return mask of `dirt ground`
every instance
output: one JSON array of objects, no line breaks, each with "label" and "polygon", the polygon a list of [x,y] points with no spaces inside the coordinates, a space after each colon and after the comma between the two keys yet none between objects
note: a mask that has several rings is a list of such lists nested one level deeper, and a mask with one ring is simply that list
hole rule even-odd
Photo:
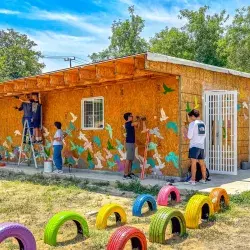
[{"label": "dirt ground", "polygon": [[[109,228],[101,231],[95,229],[95,221],[96,215],[92,216],[86,216],[87,212],[98,211],[102,205],[113,202],[117,203],[123,206],[127,212],[128,224],[136,227],[140,229],[148,236],[151,214],[141,218],[133,217],[131,213],[133,199],[113,196],[86,191],[75,188],[64,188],[56,186],[45,186],[19,182],[15,181],[0,181],[0,222],[16,222],[24,224],[31,230],[35,237],[38,250],[61,249],[66,250],[73,250],[81,249],[92,250],[104,249],[110,236],[115,229],[114,224],[115,220],[112,216],[108,222]],[[197,250],[204,249],[250,249],[250,207],[244,207],[232,204],[229,210],[221,214],[216,215],[216,221],[207,223],[201,226],[201,229],[193,230],[187,229],[187,237],[183,238],[176,236],[172,237],[168,235],[169,240],[163,245],[148,243],[148,250],[169,249],[193,249]],[[76,229],[72,222],[67,223],[59,230],[57,247],[52,247],[43,243],[43,235],[45,226],[50,217],[61,210],[72,210],[85,216],[88,222],[90,230],[90,237],[84,241],[81,237],[76,237]],[[0,245],[0,250],[19,249],[15,239],[9,239]],[[173,206],[184,212],[184,204]],[[126,249],[131,249],[128,243]]]}]

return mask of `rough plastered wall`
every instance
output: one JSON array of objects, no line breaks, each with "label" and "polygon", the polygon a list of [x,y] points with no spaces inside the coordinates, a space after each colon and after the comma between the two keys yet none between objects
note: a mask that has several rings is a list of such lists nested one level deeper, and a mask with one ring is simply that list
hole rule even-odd
[{"label": "rough plastered wall", "polygon": [[20,103],[16,98],[10,97],[11,98],[0,99],[1,118],[0,131],[0,145],[2,145],[6,140],[6,136],[11,136],[12,142],[13,140],[13,145],[19,145],[21,141],[21,137],[17,136],[15,136],[15,131],[17,130],[21,132],[22,126],[22,120],[21,122],[22,117],[22,113],[13,108],[17,106],[19,107]]},{"label": "rough plastered wall", "polygon": [[[54,135],[55,129],[53,125],[54,121],[61,121],[65,130],[69,125],[71,118],[70,111],[79,118],[74,123],[75,129],[72,133],[72,137],[68,136],[66,139],[65,152],[72,151],[72,142],[77,145],[86,148],[85,140],[79,140],[81,124],[81,101],[83,98],[104,96],[104,105],[105,127],[108,123],[112,128],[112,139],[106,129],[100,130],[81,130],[87,140],[91,143],[91,147],[79,156],[74,149],[72,157],[78,163],[78,167],[87,168],[117,171],[122,171],[124,167],[122,160],[124,156],[124,149],[119,151],[119,143],[123,144],[125,131],[123,127],[124,123],[123,114],[126,112],[132,112],[134,116],[138,115],[147,117],[147,127],[152,129],[158,127],[160,135],[165,139],[158,138],[153,135],[150,136],[151,140],[150,149],[148,156],[147,173],[155,172],[157,174],[171,175],[175,176],[179,176],[177,163],[179,154],[179,140],[178,132],[171,128],[171,126],[178,128],[178,85],[175,77],[163,77],[159,78],[150,78],[125,82],[122,84],[116,84],[99,87],[94,87],[74,90],[55,91],[42,94],[43,112],[43,123],[50,133],[47,139]],[[143,162],[142,158],[144,153],[146,134],[141,133],[142,128],[136,129],[136,143],[138,147],[138,154],[133,166],[134,171],[139,171]],[[160,111],[162,107],[169,118],[161,122],[161,115]],[[164,94],[163,84],[175,91]],[[94,141],[98,136],[101,146]],[[166,162],[165,157],[172,151]],[[114,149],[109,149],[108,141]],[[167,128],[167,122],[170,122],[169,128]],[[100,151],[101,156],[97,154]]]},{"label": "rough plastered wall", "polygon": [[[242,161],[248,161],[249,130],[248,110],[242,107],[243,102],[248,103],[248,97],[250,93],[250,79],[227,74],[219,73],[197,68],[168,63],[148,61],[147,60],[146,67],[152,70],[171,74],[181,76],[181,92],[180,90],[181,98],[181,129],[185,128],[187,101],[190,105],[190,108],[194,108],[196,104],[195,98],[199,104],[199,109],[202,114],[202,95],[205,90],[237,90],[239,94],[238,97],[238,104],[240,108],[238,112],[238,167]],[[184,174],[190,164],[188,157],[188,141],[181,137],[181,164]]]}]

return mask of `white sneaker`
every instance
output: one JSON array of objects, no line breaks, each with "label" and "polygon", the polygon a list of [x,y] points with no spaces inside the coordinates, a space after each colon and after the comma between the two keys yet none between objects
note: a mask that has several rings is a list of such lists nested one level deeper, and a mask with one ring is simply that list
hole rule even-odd
[{"label": "white sneaker", "polygon": [[205,181],[207,180],[203,180],[203,179],[199,181],[199,183],[204,184],[208,183]]},{"label": "white sneaker", "polygon": [[58,171],[57,169],[52,172],[54,173],[58,173],[59,169]]},{"label": "white sneaker", "polygon": [[184,184],[189,185],[196,185],[196,182],[191,180],[189,181],[184,183]]},{"label": "white sneaker", "polygon": [[58,174],[62,174],[63,172],[63,170],[58,170]]}]

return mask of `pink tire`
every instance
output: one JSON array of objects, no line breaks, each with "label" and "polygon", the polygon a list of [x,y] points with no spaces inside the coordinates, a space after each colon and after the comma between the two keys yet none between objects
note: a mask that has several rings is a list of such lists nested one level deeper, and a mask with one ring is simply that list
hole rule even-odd
[{"label": "pink tire", "polygon": [[170,197],[172,201],[179,202],[180,202],[180,194],[179,190],[175,187],[171,185],[167,185],[163,187],[162,187],[157,197],[157,204],[161,206],[167,206],[168,204],[168,198]]},{"label": "pink tire", "polygon": [[36,250],[36,244],[35,239],[32,233],[24,226],[20,224],[16,223],[0,223],[0,243],[1,243],[8,238],[12,238],[12,237],[16,239],[19,245],[20,250]]}]

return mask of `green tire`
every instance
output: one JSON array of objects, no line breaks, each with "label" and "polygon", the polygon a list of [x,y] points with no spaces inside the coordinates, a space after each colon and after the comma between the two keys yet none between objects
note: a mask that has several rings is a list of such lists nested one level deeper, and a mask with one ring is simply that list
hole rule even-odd
[{"label": "green tire", "polygon": [[179,233],[180,236],[184,236],[186,233],[186,224],[184,216],[181,212],[177,210],[172,208],[167,207],[159,210],[158,211],[152,218],[150,225],[149,232],[149,241],[153,243],[156,243],[165,244],[166,240],[165,238],[165,234],[167,226],[170,221],[172,222],[172,233]]},{"label": "green tire", "polygon": [[86,237],[89,237],[89,230],[87,222],[85,218],[77,213],[70,211],[63,211],[54,215],[48,222],[45,228],[44,237],[44,243],[45,243],[51,246],[56,246],[57,242],[57,236],[59,228],[66,222],[69,221],[74,221],[77,227],[77,232],[82,235]]}]

